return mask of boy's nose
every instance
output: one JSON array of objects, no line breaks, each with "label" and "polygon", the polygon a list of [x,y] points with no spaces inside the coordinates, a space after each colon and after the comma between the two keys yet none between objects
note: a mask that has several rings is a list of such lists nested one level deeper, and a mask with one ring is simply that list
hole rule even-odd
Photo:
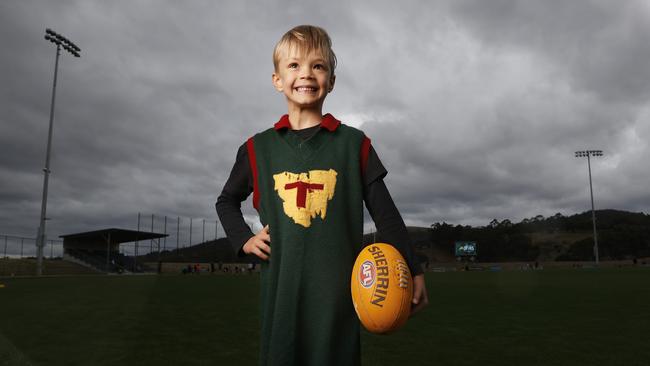
[{"label": "boy's nose", "polygon": [[313,76],[311,68],[303,68],[300,73],[299,77],[302,79],[309,79],[313,78]]}]

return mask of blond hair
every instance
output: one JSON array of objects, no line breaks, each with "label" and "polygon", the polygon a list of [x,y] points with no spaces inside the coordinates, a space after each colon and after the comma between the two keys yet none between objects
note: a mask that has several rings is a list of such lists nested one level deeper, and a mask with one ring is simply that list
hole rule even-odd
[{"label": "blond hair", "polygon": [[275,71],[278,72],[278,65],[283,52],[289,53],[294,48],[299,52],[307,54],[313,51],[318,52],[323,56],[328,63],[331,75],[334,75],[334,71],[337,63],[336,55],[332,49],[332,43],[330,38],[326,31],[321,27],[309,25],[301,25],[293,28],[284,34],[274,48],[273,56],[273,60]]}]

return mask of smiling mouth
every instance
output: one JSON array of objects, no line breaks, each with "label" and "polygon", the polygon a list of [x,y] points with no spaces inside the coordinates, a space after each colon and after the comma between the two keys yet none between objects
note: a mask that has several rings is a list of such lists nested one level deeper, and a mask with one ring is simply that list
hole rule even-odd
[{"label": "smiling mouth", "polygon": [[317,88],[315,87],[311,87],[304,86],[300,87],[296,87],[295,90],[299,92],[310,93],[316,92],[317,90]]}]

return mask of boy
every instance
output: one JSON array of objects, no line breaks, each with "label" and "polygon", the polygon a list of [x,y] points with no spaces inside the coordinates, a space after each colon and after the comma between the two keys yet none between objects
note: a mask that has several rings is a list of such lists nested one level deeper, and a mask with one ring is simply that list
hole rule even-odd
[{"label": "boy", "polygon": [[[359,322],[352,304],[350,292],[350,279],[353,262],[362,248],[363,206],[364,201],[383,238],[398,248],[407,261],[414,278],[414,313],[428,303],[422,270],[414,260],[405,226],[383,182],[386,172],[367,137],[360,131],[342,124],[330,114],[322,115],[323,102],[334,86],[336,60],[329,37],[324,29],[314,26],[298,26],[286,33],[276,45],[273,56],[275,71],[272,76],[273,86],[286,97],[288,112],[271,128],[252,137],[240,147],[234,167],[216,203],[217,212],[228,236],[240,255],[249,254],[261,258],[261,330],[260,365],[360,365]],[[264,229],[254,235],[244,221],[240,207],[251,192]]]}]

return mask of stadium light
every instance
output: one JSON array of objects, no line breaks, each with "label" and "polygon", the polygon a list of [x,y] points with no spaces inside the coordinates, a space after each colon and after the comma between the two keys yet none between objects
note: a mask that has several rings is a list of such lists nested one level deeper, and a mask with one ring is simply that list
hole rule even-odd
[{"label": "stadium light", "polygon": [[590,157],[598,157],[603,156],[602,150],[584,150],[580,151],[576,151],[574,156],[578,158],[583,157],[587,157],[588,164],[589,178],[589,183],[591,198],[592,221],[593,225],[594,243],[594,253],[596,265],[599,265],[599,254],[597,237],[596,224],[596,220],[595,216],[593,195],[592,180],[590,164]]},{"label": "stadium light", "polygon": [[50,171],[50,158],[54,113],[56,87],[58,68],[58,64],[60,53],[62,47],[71,54],[76,57],[80,57],[80,51],[82,50],[71,41],[59,34],[48,28],[44,37],[48,41],[56,44],[56,52],[54,76],[50,111],[48,136],[45,167],[43,170],[44,176],[42,203],[39,227],[36,240],[37,252],[37,276],[42,275],[43,259],[43,251],[46,244],[46,210],[47,204],[48,182]]}]

